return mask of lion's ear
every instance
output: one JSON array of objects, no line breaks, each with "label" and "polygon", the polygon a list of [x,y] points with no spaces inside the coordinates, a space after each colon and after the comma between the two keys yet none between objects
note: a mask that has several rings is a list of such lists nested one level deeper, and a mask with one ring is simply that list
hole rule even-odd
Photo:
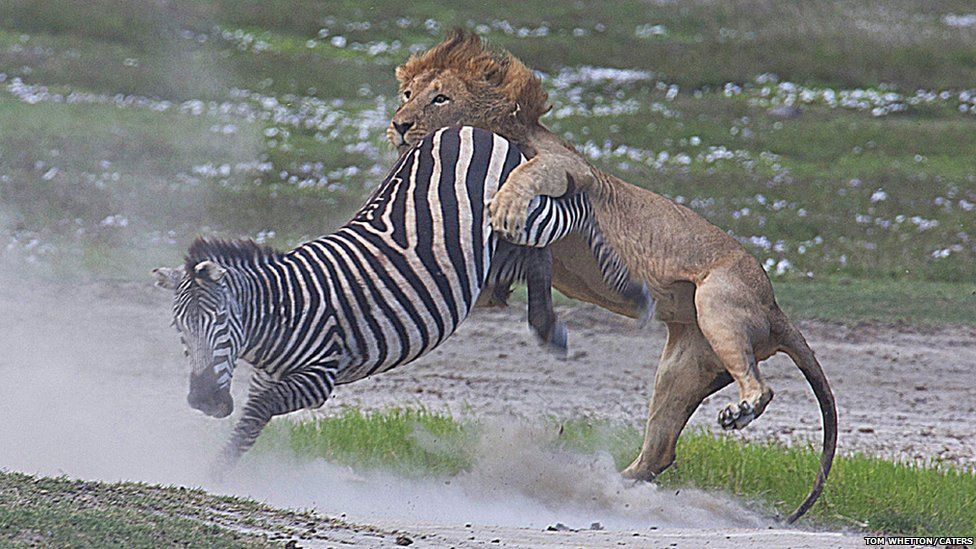
[{"label": "lion's ear", "polygon": [[406,66],[406,63],[395,68],[395,76],[398,82],[401,84],[405,83],[407,81],[408,77]]},{"label": "lion's ear", "polygon": [[395,72],[395,76],[399,84],[403,85],[409,82],[417,76],[422,71],[424,64],[423,60],[420,54],[414,53],[404,63],[396,67]]}]

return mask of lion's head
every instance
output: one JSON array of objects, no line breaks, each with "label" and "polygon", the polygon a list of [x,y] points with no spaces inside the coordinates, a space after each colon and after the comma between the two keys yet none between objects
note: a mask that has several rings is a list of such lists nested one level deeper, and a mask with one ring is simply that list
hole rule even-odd
[{"label": "lion's head", "polygon": [[444,41],[423,53],[414,55],[396,70],[402,104],[397,110],[386,132],[391,143],[401,151],[413,145],[431,131],[441,127],[457,125],[471,125],[490,130],[520,142],[528,130],[539,123],[539,119],[548,109],[548,97],[538,77],[520,61],[509,53],[499,53],[489,50],[477,35],[456,29]]}]

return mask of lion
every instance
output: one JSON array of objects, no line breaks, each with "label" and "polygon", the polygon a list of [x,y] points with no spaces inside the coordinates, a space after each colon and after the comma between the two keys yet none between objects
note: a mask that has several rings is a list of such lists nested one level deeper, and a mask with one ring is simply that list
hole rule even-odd
[{"label": "lion", "polygon": [[[594,210],[593,222],[598,225],[607,246],[613,249],[631,275],[645,283],[655,301],[654,317],[667,325],[667,340],[659,362],[641,452],[621,474],[631,479],[652,480],[674,462],[677,439],[690,417],[706,397],[735,381],[740,399],[720,409],[718,420],[723,429],[742,429],[762,414],[774,395],[759,373],[758,362],[784,351],[807,379],[818,401],[823,421],[823,442],[818,475],[807,497],[787,519],[791,524],[811,507],[823,490],[836,451],[837,425],[836,405],[828,381],[812,349],[777,304],[769,278],[760,264],[733,238],[695,212],[660,195],[600,171],[539,122],[549,109],[548,96],[539,78],[511,53],[491,51],[477,35],[456,30],[437,46],[412,56],[395,70],[402,102],[396,111],[386,132],[392,144],[401,152],[440,127],[464,124],[491,130],[515,142],[530,160],[516,168],[489,207],[495,228],[504,234],[516,234],[523,225],[529,201],[538,194],[556,197],[586,192]],[[605,283],[592,252],[582,238],[566,238],[552,245],[554,286],[567,296],[592,303],[634,318],[641,312]]]}]

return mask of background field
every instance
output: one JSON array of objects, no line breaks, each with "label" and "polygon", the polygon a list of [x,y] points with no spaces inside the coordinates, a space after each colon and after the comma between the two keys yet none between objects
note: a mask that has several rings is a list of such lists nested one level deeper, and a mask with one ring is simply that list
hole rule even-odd
[{"label": "background field", "polygon": [[548,5],[546,13],[520,2],[493,3],[490,8],[467,4],[320,2],[289,0],[165,4],[134,0],[106,0],[95,3],[10,0],[0,5],[0,247],[4,261],[41,264],[48,273],[134,278],[161,261],[177,261],[194,234],[247,235],[283,247],[326,231],[345,220],[394,159],[382,132],[396,104],[393,68],[411,53],[433,45],[454,25],[472,29],[521,57],[544,76],[554,109],[543,121],[572,141],[599,166],[688,205],[733,234],[766,265],[780,288],[780,300],[796,314],[828,318],[976,322],[976,297],[972,297],[976,254],[976,28],[970,2],[865,1],[861,2],[577,2]]},{"label": "background field", "polygon": [[[497,2],[250,0],[163,2],[151,0],[0,0],[0,288],[5,318],[18,318],[0,331],[12,351],[0,358],[0,371],[28,382],[0,387],[0,401],[23,401],[6,437],[31,435],[9,449],[19,470],[197,485],[204,476],[181,476],[208,458],[228,427],[191,416],[184,403],[185,369],[174,334],[161,332],[169,318],[165,295],[148,294],[148,269],[178,262],[195,235],[249,236],[284,249],[345,222],[395,160],[383,131],[397,104],[394,67],[441,40],[451,27],[467,28],[521,57],[543,77],[553,108],[543,121],[603,169],[685,204],[728,231],[765,265],[790,316],[839,322],[807,322],[835,381],[842,413],[842,455],[827,491],[810,516],[814,525],[908,534],[965,535],[976,531],[971,452],[972,386],[954,381],[969,373],[976,321],[976,8],[970,0],[649,1]],[[571,327],[591,344],[569,368],[540,357],[540,375],[566,376],[550,387],[565,409],[581,408],[591,395],[611,417],[542,418],[553,408],[522,376],[525,341],[511,317],[490,317],[419,366],[362,383],[372,397],[467,408],[468,416],[488,416],[501,378],[509,400],[534,421],[561,427],[554,447],[590,457],[590,451],[609,451],[598,493],[635,451],[644,398],[651,389],[653,352],[635,348],[653,336],[633,333],[579,308]],[[328,541],[377,541],[339,523],[183,489],[31,477],[0,471],[0,525],[0,537],[20,543],[103,543],[124,537],[137,544],[217,542],[262,544],[334,534]],[[304,423],[276,422],[259,446],[256,458],[285,454],[433,477],[436,485],[462,481],[470,467],[478,422],[446,413],[396,409],[358,395],[352,409]],[[812,417],[796,416],[789,404],[812,407],[804,388],[786,384],[791,367],[767,369],[777,384],[778,407],[740,440],[695,433],[682,439],[678,463],[661,486],[719,489],[747,500],[766,518],[794,507],[815,467],[805,443],[819,432]],[[590,370],[606,364],[604,347],[643,355],[606,374],[610,392],[593,391]],[[284,506],[316,506],[304,477],[276,470],[262,478],[294,487],[305,498],[280,502]],[[176,446],[196,444],[182,459],[129,466],[136,459],[166,454],[156,433],[172,431]],[[120,440],[124,449],[89,470],[84,460]],[[570,461],[565,477],[587,476],[589,462]],[[330,469],[318,482],[361,486]],[[63,438],[87,449],[62,460]],[[499,335],[513,346],[500,352],[490,338]],[[454,376],[458,356],[472,368]],[[620,411],[623,396],[643,401]],[[396,531],[373,533],[392,543]]]}]

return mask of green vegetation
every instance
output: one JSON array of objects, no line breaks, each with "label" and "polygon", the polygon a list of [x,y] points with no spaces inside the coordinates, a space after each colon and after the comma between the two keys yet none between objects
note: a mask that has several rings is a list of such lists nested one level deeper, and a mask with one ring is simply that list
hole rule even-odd
[{"label": "green vegetation", "polygon": [[[910,535],[937,535],[941,532],[959,532],[976,533],[976,473],[946,467],[899,464],[875,457],[855,455],[837,457],[824,493],[810,513],[813,518],[865,530]],[[748,498],[757,498],[770,504],[781,513],[791,512],[806,495],[818,463],[818,454],[812,448],[784,448],[773,443],[758,444],[741,442],[729,437],[714,437],[705,433],[682,436],[677,453],[681,457],[677,467],[663,475],[662,482],[671,485],[689,484],[703,488],[719,489]]]},{"label": "green vegetation", "polygon": [[[448,416],[435,414],[422,410],[391,410],[383,414],[365,412],[350,407],[338,415],[327,420],[300,423],[288,421],[275,422],[263,432],[257,443],[260,452],[285,447],[303,457],[319,458],[362,467],[390,469],[402,474],[455,474],[468,464],[468,456],[458,454],[458,449],[466,446],[470,436],[461,425]],[[422,427],[424,436],[431,444],[421,445],[416,437],[418,425]]]},{"label": "green vegetation", "polygon": [[[806,516],[815,523],[906,535],[976,535],[976,473],[941,466],[900,464],[871,456],[838,456],[823,496]],[[487,426],[457,421],[448,416],[427,411],[395,410],[369,413],[348,409],[333,417],[308,422],[274,421],[259,441],[258,452],[285,447],[303,457],[320,458],[347,465],[368,468],[388,468],[412,474],[433,473],[439,475],[455,475],[473,466],[478,436]],[[750,443],[701,431],[683,434],[679,442],[677,463],[657,481],[671,488],[689,486],[720,490],[758,503],[783,517],[803,500],[817,469],[819,454],[814,448]],[[552,440],[538,440],[537,444],[550,446],[549,450],[589,453],[608,451],[621,469],[638,453],[641,436],[636,429],[583,420],[574,420],[552,425]]]},{"label": "green vegetation", "polygon": [[[537,6],[508,0],[488,6],[426,1],[398,4],[298,0],[189,2],[173,5],[131,0],[112,0],[89,6],[63,0],[12,0],[0,9],[0,255],[63,273],[80,269],[94,276],[137,278],[161,261],[175,262],[197,233],[253,237],[283,247],[328,231],[347,218],[394,161],[382,132],[397,103],[393,69],[413,51],[434,45],[453,25],[473,29],[542,71],[555,108],[543,121],[569,139],[602,168],[688,205],[737,237],[765,265],[778,284],[804,305],[823,290],[841,296],[851,307],[831,307],[822,299],[794,314],[841,319],[934,318],[900,304],[881,308],[879,297],[903,282],[911,297],[918,280],[958,285],[937,290],[950,296],[967,296],[976,274],[976,133],[972,132],[976,102],[976,28],[964,16],[973,10],[965,0],[772,3],[752,0],[728,5],[694,1],[662,4],[618,0],[551,4],[541,16]],[[949,296],[955,310],[941,318],[971,324],[972,306]],[[783,115],[770,110],[788,103],[801,108]],[[831,286],[841,279],[858,281],[847,287]]]},{"label": "green vegetation", "polygon": [[148,548],[181,546],[192,547],[271,547],[273,541],[282,541],[307,531],[293,526],[326,521],[311,514],[281,511],[246,499],[214,496],[201,490],[178,487],[151,486],[137,483],[107,483],[40,477],[0,471],[0,546],[95,547],[118,546]]},{"label": "green vegetation", "polygon": [[889,279],[878,279],[872,280],[836,278],[823,281],[783,281],[775,284],[777,300],[791,318],[819,319],[852,323],[863,321],[877,321],[927,326],[942,324],[958,324],[976,326],[976,284],[967,284]]}]

